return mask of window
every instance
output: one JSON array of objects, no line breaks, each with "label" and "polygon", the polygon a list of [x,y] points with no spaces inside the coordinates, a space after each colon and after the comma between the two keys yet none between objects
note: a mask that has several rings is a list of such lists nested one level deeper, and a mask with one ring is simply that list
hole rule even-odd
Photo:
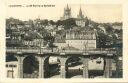
[{"label": "window", "polygon": [[9,65],[9,67],[13,67],[13,65]]},{"label": "window", "polygon": [[9,67],[17,67],[17,65],[9,65]]},{"label": "window", "polygon": [[8,67],[8,64],[6,64],[6,67]]},{"label": "window", "polygon": [[17,67],[17,65],[13,65],[13,67]]}]

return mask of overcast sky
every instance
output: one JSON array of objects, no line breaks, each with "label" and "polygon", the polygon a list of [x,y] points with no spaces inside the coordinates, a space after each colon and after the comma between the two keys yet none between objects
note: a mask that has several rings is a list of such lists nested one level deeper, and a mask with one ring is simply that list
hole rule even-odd
[{"label": "overcast sky", "polygon": [[[69,7],[71,7],[71,11],[72,17],[76,17],[79,11],[80,7],[80,5],[84,15],[93,20],[99,22],[121,22],[122,20],[122,6],[120,5],[114,4],[69,4]],[[7,18],[11,17],[18,18],[22,20],[34,19],[40,17],[41,19],[58,20],[63,16],[64,8],[65,6],[66,8],[67,3],[63,4],[51,4],[56,6],[54,7],[10,7],[8,6],[13,4],[8,4],[7,7]],[[29,5],[31,4],[26,4]],[[43,5],[45,4],[40,4]]]}]

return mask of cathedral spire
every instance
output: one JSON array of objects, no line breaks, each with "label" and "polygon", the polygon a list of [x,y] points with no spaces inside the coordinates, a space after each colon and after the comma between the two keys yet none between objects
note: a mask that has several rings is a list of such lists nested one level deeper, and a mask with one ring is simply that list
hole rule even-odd
[{"label": "cathedral spire", "polygon": [[82,12],[81,6],[80,5],[79,13],[77,17],[80,18],[84,18],[84,16]]},{"label": "cathedral spire", "polygon": [[66,10],[70,10],[72,8],[69,8],[68,3],[66,9]]},{"label": "cathedral spire", "polygon": [[82,11],[80,6],[79,15],[82,16]]},{"label": "cathedral spire", "polygon": [[67,9],[69,9],[68,3],[67,5]]}]

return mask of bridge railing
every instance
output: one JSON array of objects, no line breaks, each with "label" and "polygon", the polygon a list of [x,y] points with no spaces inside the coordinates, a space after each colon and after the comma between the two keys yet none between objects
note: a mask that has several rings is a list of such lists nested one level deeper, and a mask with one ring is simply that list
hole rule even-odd
[{"label": "bridge railing", "polygon": [[24,52],[31,53],[35,53],[39,52],[39,49],[37,48],[28,48],[24,47],[26,48],[23,47],[19,48],[21,47],[16,48],[18,47],[12,48],[13,47],[10,47],[6,48],[6,51],[9,52]]},{"label": "bridge railing", "polygon": [[21,48],[17,47],[19,48],[14,48],[10,47],[9,49],[9,47],[5,50],[8,52],[20,52],[33,53],[76,53],[74,54],[81,53],[94,53],[92,54],[96,53],[94,54],[104,53],[108,53],[106,54],[111,53],[116,53],[116,50],[112,48],[107,49],[109,48],[105,49],[96,49],[98,48],[94,49],[90,49],[80,50],[65,50],[53,49],[55,50],[44,48],[40,48],[36,47],[38,48],[34,47],[26,47],[28,48],[24,47],[26,48],[22,47]]},{"label": "bridge railing", "polygon": [[111,53],[115,53],[117,52],[113,49],[90,49],[86,50],[62,50],[58,52],[71,53],[94,53],[92,54],[96,53],[94,54],[105,53],[106,54]]}]

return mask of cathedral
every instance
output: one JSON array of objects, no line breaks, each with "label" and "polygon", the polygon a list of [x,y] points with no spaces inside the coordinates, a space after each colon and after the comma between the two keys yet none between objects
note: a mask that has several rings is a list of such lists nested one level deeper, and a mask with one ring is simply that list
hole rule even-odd
[{"label": "cathedral", "polygon": [[[81,7],[80,6],[79,12],[77,16],[78,17],[74,19],[76,19],[76,25],[80,27],[84,27],[88,22],[88,18],[84,16],[83,12],[82,11]],[[67,3],[67,5],[64,9],[64,13],[62,17],[61,16],[60,20],[66,20],[72,18],[73,18],[71,14],[71,9],[68,5]]]}]

